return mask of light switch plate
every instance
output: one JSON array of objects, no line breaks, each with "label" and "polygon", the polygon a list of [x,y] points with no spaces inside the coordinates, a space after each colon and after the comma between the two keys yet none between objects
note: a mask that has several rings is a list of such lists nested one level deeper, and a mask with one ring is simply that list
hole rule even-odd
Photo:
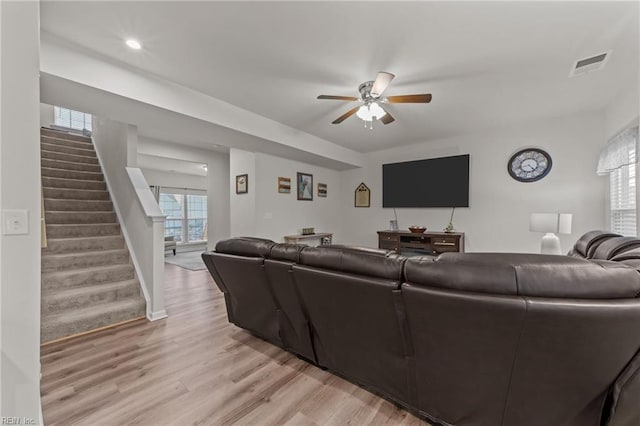
[{"label": "light switch plate", "polygon": [[4,235],[24,235],[29,233],[29,229],[28,210],[2,210],[2,231]]}]

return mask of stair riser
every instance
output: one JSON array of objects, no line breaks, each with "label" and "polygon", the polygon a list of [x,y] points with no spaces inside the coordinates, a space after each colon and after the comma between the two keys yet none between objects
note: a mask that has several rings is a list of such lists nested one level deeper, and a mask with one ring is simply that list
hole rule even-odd
[{"label": "stair riser", "polygon": [[62,179],[42,176],[42,185],[46,187],[73,189],[103,190],[106,190],[106,183],[104,182],[89,180],[82,180]]},{"label": "stair riser", "polygon": [[43,187],[43,193],[45,198],[58,199],[85,200],[97,200],[110,201],[109,193],[105,191],[77,190],[73,189],[60,189]]},{"label": "stair riser", "polygon": [[45,220],[46,224],[86,224],[109,223],[117,223],[116,215],[112,212],[59,212],[49,212],[45,213]]},{"label": "stair riser", "polygon": [[42,157],[41,160],[41,166],[43,167],[59,169],[74,171],[81,171],[88,172],[101,173],[102,171],[99,165],[95,164],[89,164],[55,160]]},{"label": "stair riser", "polygon": [[129,256],[128,251],[122,249],[122,252],[113,253],[96,253],[86,254],[80,253],[71,255],[51,256],[46,255],[42,257],[42,272],[47,272],[62,271],[66,270],[87,268],[97,266],[103,266],[129,263]]},{"label": "stair riser", "polygon": [[71,162],[87,164],[97,165],[99,164],[97,158],[88,157],[84,156],[62,153],[41,150],[41,158],[43,158]]},{"label": "stair riser", "polygon": [[54,224],[46,226],[47,238],[66,238],[89,237],[97,236],[120,235],[120,228],[118,224],[106,224],[84,225],[79,225],[75,226],[71,225],[59,225]]},{"label": "stair riser", "polygon": [[56,138],[65,139],[67,140],[78,141],[87,143],[91,143],[91,138],[85,136],[47,129],[41,129],[41,136],[48,136]]},{"label": "stair riser", "polygon": [[55,239],[49,238],[47,242],[47,248],[42,250],[42,255],[45,256],[49,254],[61,254],[75,252],[79,252],[103,250],[124,249],[125,247],[124,237],[118,236],[112,237],[92,238],[82,239],[84,238],[73,239]]},{"label": "stair riser", "polygon": [[[134,307],[126,309],[111,310],[106,312],[96,311],[95,315],[81,319],[69,324],[54,324],[43,327],[41,334],[41,342],[48,342],[59,338],[76,334],[88,331],[109,325],[145,316],[146,312],[144,299],[143,299]],[[46,318],[43,318],[43,324],[47,325]]]},{"label": "stair riser", "polygon": [[41,305],[43,315],[55,314],[70,310],[79,309],[94,304],[111,302],[125,299],[141,295],[140,294],[139,284],[135,282],[125,287],[115,290],[101,291],[98,287],[94,293],[68,299],[54,300],[49,300],[43,299]]},{"label": "stair riser", "polygon": [[41,142],[41,150],[65,154],[69,154],[89,157],[96,158],[96,153],[92,148],[88,149],[79,148],[56,144]]},{"label": "stair riser", "polygon": [[52,276],[43,275],[42,282],[43,293],[63,289],[114,282],[129,280],[134,278],[134,269],[132,265],[122,265],[122,267],[107,271],[88,271],[78,272],[68,271],[68,273]]},{"label": "stair riser", "polygon": [[74,200],[64,199],[63,200],[55,199],[45,199],[45,211],[94,211],[113,212],[113,205],[111,201]]},{"label": "stair riser", "polygon": [[46,167],[43,167],[41,171],[42,177],[56,178],[67,179],[73,179],[85,181],[94,181],[103,182],[104,180],[102,173],[86,172],[69,170],[59,169],[54,169]]},{"label": "stair riser", "polygon": [[89,150],[94,150],[94,147],[92,143],[76,141],[69,140],[46,136],[41,136],[41,142],[49,144],[53,144],[56,145]]}]

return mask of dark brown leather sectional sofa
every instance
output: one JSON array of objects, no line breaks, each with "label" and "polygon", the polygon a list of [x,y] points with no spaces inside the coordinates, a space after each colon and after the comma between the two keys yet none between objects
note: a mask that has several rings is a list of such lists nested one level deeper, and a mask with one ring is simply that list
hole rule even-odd
[{"label": "dark brown leather sectional sofa", "polygon": [[437,258],[407,258],[381,250],[336,246],[312,248],[253,238],[236,238],[218,242],[215,252],[203,254],[203,259],[225,298],[229,321],[316,364],[388,398],[432,422],[443,425],[532,426],[640,426],[640,297],[640,241],[598,231],[582,237],[568,256],[486,253],[446,253]]}]

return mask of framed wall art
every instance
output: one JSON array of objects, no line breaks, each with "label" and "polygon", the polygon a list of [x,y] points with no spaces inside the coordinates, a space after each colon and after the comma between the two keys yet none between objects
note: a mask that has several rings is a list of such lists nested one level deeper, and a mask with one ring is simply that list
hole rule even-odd
[{"label": "framed wall art", "polygon": [[327,197],[327,184],[322,183],[318,183],[317,192],[318,197]]},{"label": "framed wall art", "polygon": [[302,200],[313,201],[313,175],[299,172],[297,174],[297,199]]},{"label": "framed wall art", "polygon": [[242,175],[237,175],[236,178],[236,194],[243,194],[248,193],[248,174],[244,174]]},{"label": "framed wall art", "polygon": [[355,190],[354,199],[354,207],[370,207],[370,190],[364,182],[360,183]]},{"label": "framed wall art", "polygon": [[287,177],[278,177],[278,193],[285,194],[289,194],[291,191],[291,179]]}]

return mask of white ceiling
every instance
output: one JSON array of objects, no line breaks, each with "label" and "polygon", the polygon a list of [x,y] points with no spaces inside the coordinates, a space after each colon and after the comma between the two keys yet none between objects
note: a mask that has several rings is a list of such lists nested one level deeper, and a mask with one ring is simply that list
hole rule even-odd
[{"label": "white ceiling", "polygon": [[[41,27],[46,31],[121,62],[158,75],[311,134],[361,152],[365,152],[460,134],[510,123],[605,108],[621,90],[638,90],[638,2],[623,2],[219,2],[46,2],[41,5]],[[316,100],[317,94],[357,95],[357,85],[373,78],[380,69],[397,74],[386,94],[433,93],[432,104],[398,104],[387,107],[397,121],[369,132],[355,116],[336,126],[330,122],[350,108],[350,103]],[[610,50],[614,51],[604,70],[571,79],[567,77],[573,61]],[[122,41],[133,36],[143,43],[142,51],[130,51]]]},{"label": "white ceiling", "polygon": [[138,167],[145,169],[173,172],[198,176],[207,176],[206,164],[159,156],[138,153],[137,159]]}]

